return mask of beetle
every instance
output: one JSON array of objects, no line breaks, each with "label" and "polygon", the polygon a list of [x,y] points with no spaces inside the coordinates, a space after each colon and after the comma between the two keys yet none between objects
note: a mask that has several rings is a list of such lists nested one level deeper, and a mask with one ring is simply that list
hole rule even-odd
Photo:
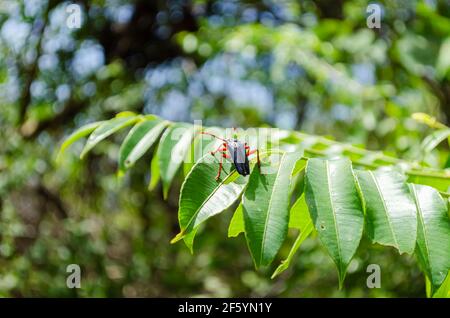
[{"label": "beetle", "polygon": [[224,142],[214,151],[209,152],[214,156],[217,152],[221,152],[222,156],[221,154],[219,165],[219,169],[217,174],[215,178],[217,181],[220,178],[223,166],[223,158],[231,159],[234,166],[236,170],[240,175],[245,176],[250,175],[250,169],[248,157],[252,154],[256,152],[257,156],[257,163],[259,168],[260,166],[259,150],[257,149],[251,150],[247,143],[239,141],[236,134],[233,135],[233,138],[227,139],[222,138],[215,135],[207,132],[201,131],[200,134],[209,135]]}]

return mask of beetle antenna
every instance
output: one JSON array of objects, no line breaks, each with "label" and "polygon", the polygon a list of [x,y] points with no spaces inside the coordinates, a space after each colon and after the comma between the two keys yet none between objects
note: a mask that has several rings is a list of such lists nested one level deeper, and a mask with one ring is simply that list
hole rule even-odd
[{"label": "beetle antenna", "polygon": [[198,133],[202,134],[209,135],[215,138],[225,142],[226,140],[211,133],[206,132],[202,131]]}]

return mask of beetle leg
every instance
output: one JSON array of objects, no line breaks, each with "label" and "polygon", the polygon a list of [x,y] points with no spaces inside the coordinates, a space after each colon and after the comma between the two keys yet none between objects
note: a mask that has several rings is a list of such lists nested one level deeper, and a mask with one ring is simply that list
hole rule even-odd
[{"label": "beetle leg", "polygon": [[256,151],[251,151],[250,148],[247,143],[243,144],[245,145],[246,155],[247,157]]},{"label": "beetle leg", "polygon": [[221,156],[219,164],[219,169],[217,174],[215,178],[216,181],[218,181],[221,175],[222,168],[223,164],[222,161],[223,163],[223,157]]},{"label": "beetle leg", "polygon": [[219,151],[224,152],[222,151],[226,151],[226,143],[221,144],[216,150],[210,152],[213,157],[215,154],[216,153]]},{"label": "beetle leg", "polygon": [[202,134],[204,135],[208,135],[213,137],[214,138],[221,140],[225,142],[225,139],[224,139],[213,134],[208,132],[202,131],[201,131],[197,133],[197,136]]},{"label": "beetle leg", "polygon": [[222,157],[225,158],[230,158],[230,157],[227,153],[227,144],[225,143],[223,143],[222,153]]}]

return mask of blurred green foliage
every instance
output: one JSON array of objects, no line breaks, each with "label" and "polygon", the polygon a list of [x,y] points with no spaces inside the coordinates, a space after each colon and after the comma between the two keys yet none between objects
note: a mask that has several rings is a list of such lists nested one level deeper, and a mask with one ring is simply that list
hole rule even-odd
[{"label": "blurred green foliage", "polygon": [[[327,135],[339,140],[379,150],[435,168],[447,168],[449,150],[445,144],[425,154],[420,143],[434,129],[413,119],[411,115],[416,112],[429,113],[448,126],[450,121],[450,3],[445,0],[414,1],[400,0],[378,2],[382,9],[381,29],[369,29],[366,25],[368,0],[341,1],[144,1],[107,0],[77,1],[83,12],[82,29],[69,29],[66,24],[68,2],[51,0],[9,1],[0,3],[0,272],[0,296],[194,296],[377,297],[425,296],[425,281],[412,257],[399,255],[394,249],[378,249],[363,241],[350,267],[344,289],[339,291],[334,266],[316,238],[308,238],[302,246],[292,267],[275,280],[269,280],[274,268],[289,253],[290,244],[285,244],[273,267],[255,271],[242,237],[226,239],[231,211],[211,220],[204,231],[199,232],[193,256],[183,245],[170,245],[169,241],[178,231],[176,211],[181,177],[173,186],[167,202],[162,200],[162,190],[146,192],[150,171],[150,155],[143,156],[120,184],[116,177],[118,151],[124,132],[102,143],[82,162],[77,157],[82,145],[77,143],[59,166],[55,162],[55,154],[64,137],[82,124],[104,119],[124,110],[156,114],[166,119],[181,121],[203,120],[205,125],[247,127],[268,125]],[[367,289],[365,268],[371,263],[380,264],[382,271],[382,289]],[[72,263],[80,264],[82,271],[82,289],[66,288],[66,266]],[[292,232],[288,243],[293,244],[295,236]]]}]

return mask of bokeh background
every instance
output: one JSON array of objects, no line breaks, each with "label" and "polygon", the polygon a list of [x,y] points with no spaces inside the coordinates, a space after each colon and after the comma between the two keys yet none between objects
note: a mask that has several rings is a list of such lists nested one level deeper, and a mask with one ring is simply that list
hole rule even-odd
[{"label": "bokeh background", "polygon": [[[118,148],[125,131],[103,142],[82,162],[78,158],[82,143],[73,146],[61,164],[55,164],[55,154],[63,139],[77,127],[89,122],[109,118],[123,110],[156,114],[173,121],[203,120],[206,125],[247,127],[268,125],[328,136],[411,160],[418,159],[420,142],[433,130],[411,119],[412,112],[423,112],[433,115],[446,124],[450,124],[450,2],[446,0],[397,0],[376,2],[382,9],[381,29],[369,29],[366,24],[368,0],[303,1],[113,0],[73,1],[83,9],[81,29],[70,29],[67,25],[67,1],[43,0],[25,1],[1,0],[0,8],[0,296],[157,297],[195,296],[356,297],[425,297],[425,282],[415,259],[389,248],[380,248],[363,241],[349,269],[344,289],[339,291],[335,267],[316,237],[307,239],[289,270],[275,280],[270,279],[271,272],[287,254],[295,236],[292,232],[272,267],[255,271],[243,237],[227,239],[227,230],[232,210],[212,219],[198,235],[193,256],[182,243],[170,245],[169,240],[178,232],[177,215],[178,192],[182,178],[177,179],[167,202],[163,201],[160,187],[152,193],[146,191],[150,173],[150,154],[141,159],[120,184],[116,177]],[[67,289],[66,284],[66,265],[78,263],[82,270],[81,289]],[[368,289],[366,268],[371,262],[382,266],[381,289]],[[446,158],[437,150],[423,158],[425,165],[442,168]]]}]

